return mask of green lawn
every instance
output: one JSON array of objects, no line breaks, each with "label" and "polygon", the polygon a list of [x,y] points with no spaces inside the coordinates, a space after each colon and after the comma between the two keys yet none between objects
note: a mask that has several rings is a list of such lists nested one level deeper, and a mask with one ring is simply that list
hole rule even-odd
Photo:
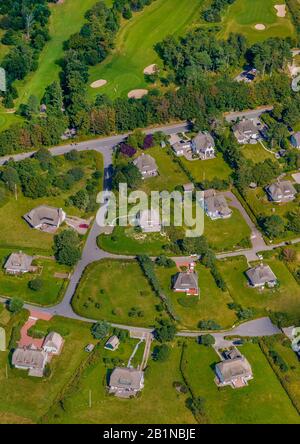
[{"label": "green lawn", "polygon": [[[159,147],[154,147],[146,151],[146,155],[147,154],[155,158],[157,164],[158,170],[159,175],[151,178],[145,179],[139,188],[140,189],[150,194],[151,191],[167,191],[172,192],[177,185],[183,185],[189,182],[189,180],[178,164],[177,164],[167,152],[166,150]],[[137,157],[142,154],[140,151],[136,156]]]},{"label": "green lawn", "polygon": [[180,324],[185,328],[196,329],[200,320],[215,320],[222,328],[230,328],[236,321],[235,313],[227,308],[227,304],[233,301],[228,292],[222,292],[216,285],[210,271],[201,265],[197,267],[199,278],[200,298],[181,294],[173,292],[171,288],[172,278],[179,270],[175,267],[170,269],[162,267],[156,267],[156,273],[164,292],[169,298],[172,304],[175,313],[180,319]]},{"label": "green lawn", "polygon": [[214,221],[205,215],[204,228],[204,235],[206,236],[211,247],[216,251],[222,252],[228,250],[232,251],[236,248],[243,248],[250,245],[250,229],[240,212],[236,209],[232,207],[233,213],[229,219],[219,219]]},{"label": "green lawn", "polygon": [[[291,37],[296,37],[295,30],[290,17],[288,13],[286,17],[282,18],[277,17],[277,12],[273,5],[282,4],[285,2],[274,0],[236,0],[228,9],[223,20],[222,29],[219,34],[220,38],[224,38],[228,37],[230,33],[241,33],[246,36],[250,43],[254,43],[271,37],[278,37],[282,38]],[[263,24],[266,26],[266,30],[260,31],[255,29],[255,24]]]},{"label": "green lawn", "polygon": [[[64,400],[65,411],[58,405],[51,409],[44,422],[52,423],[71,423],[140,424],[194,424],[195,420],[192,414],[185,406],[186,395],[180,394],[172,385],[174,381],[182,381],[179,369],[181,348],[174,344],[169,358],[166,362],[160,363],[149,361],[145,376],[145,386],[140,396],[130,400],[122,400],[106,394],[106,380],[107,370],[104,366],[101,357],[99,361],[85,371],[78,383],[76,390],[71,390],[71,394]],[[88,408],[89,390],[92,390],[92,408]]]},{"label": "green lawn", "polygon": [[253,161],[254,163],[258,163],[263,161],[267,159],[270,159],[274,161],[276,160],[274,155],[264,149],[260,143],[258,143],[254,145],[252,144],[248,144],[243,146],[242,151],[243,155],[248,159]]},{"label": "green lawn", "polygon": [[94,89],[90,88],[90,93],[91,97],[95,97],[100,91],[107,94],[111,97],[125,96],[132,89],[149,87],[145,81],[143,72],[144,68],[153,63],[159,63],[159,58],[154,49],[155,44],[161,41],[170,34],[177,35],[182,33],[191,26],[193,22],[199,21],[199,15],[203,0],[156,0],[151,5],[146,7],[142,12],[135,14],[131,20],[125,22],[120,31],[117,37],[115,50],[111,56],[101,64],[90,69],[90,82],[100,79],[104,79],[108,81],[107,85],[99,89]]},{"label": "green lawn", "polygon": [[223,260],[218,263],[219,268],[228,287],[232,298],[236,303],[241,304],[244,308],[251,307],[255,309],[257,315],[266,315],[268,310],[286,312],[293,318],[298,319],[300,315],[300,288],[296,281],[283,262],[282,262],[274,256],[264,260],[264,263],[269,265],[279,281],[280,285],[278,289],[266,289],[262,291],[249,287],[247,278],[244,273],[249,269],[246,259],[241,257]]},{"label": "green lawn", "polygon": [[182,162],[191,173],[193,177],[196,182],[201,182],[205,180],[212,180],[216,178],[223,180],[227,180],[232,172],[230,168],[223,159],[219,153],[215,159],[202,161],[200,160],[190,161],[184,158],[180,158]]},{"label": "green lawn", "polygon": [[219,362],[219,357],[212,348],[207,348],[191,342],[185,350],[185,366],[184,373],[195,396],[202,396],[205,400],[205,411],[209,422],[216,424],[230,424],[247,423],[252,424],[256,423],[263,424],[300,423],[298,414],[258,345],[252,344],[245,344],[240,351],[246,356],[252,367],[254,379],[250,381],[248,386],[240,389],[233,389],[229,387],[218,389],[214,381],[215,374],[213,370],[215,363]]},{"label": "green lawn", "polygon": [[[61,324],[65,330],[68,329],[69,333],[65,338],[65,344],[61,355],[52,359],[51,364],[52,374],[50,378],[42,379],[29,377],[25,371],[10,368],[8,361],[8,352],[0,352],[0,423],[13,422],[37,422],[41,416],[46,413],[58,395],[62,390],[73,375],[80,364],[87,355],[83,348],[89,343],[93,342],[90,332],[90,325],[62,318],[54,318],[48,323],[49,327],[53,325]],[[6,380],[6,364],[8,371],[8,377]]]},{"label": "green lawn", "polygon": [[17,201],[12,194],[9,200],[2,207],[0,204],[0,217],[4,220],[9,220],[9,223],[3,223],[0,233],[0,247],[25,248],[31,248],[35,251],[39,251],[43,250],[45,254],[52,254],[52,247],[53,235],[30,228],[28,224],[23,220],[23,216],[29,211],[39,205],[44,204],[57,207],[61,207],[65,209],[68,215],[84,216],[84,212],[79,210],[72,206],[66,208],[65,202],[68,197],[74,194],[85,186],[87,178],[90,178],[92,173],[97,169],[103,170],[103,162],[101,154],[94,152],[84,152],[79,162],[74,162],[66,161],[63,156],[55,157],[55,167],[56,171],[65,172],[74,167],[82,167],[85,172],[84,178],[80,181],[75,183],[71,190],[67,191],[63,191],[59,194],[36,199],[31,199],[23,196],[21,191],[18,192]]},{"label": "green lawn", "polygon": [[[136,261],[106,260],[94,263],[87,268],[74,297],[72,303],[75,312],[85,317],[95,319],[105,319],[111,322],[141,326],[151,326],[155,324],[155,319],[158,314],[155,309],[155,305],[160,304],[160,299],[155,296],[139,265]],[[142,317],[135,316],[133,317],[129,316],[129,312],[134,306],[144,313]]]},{"label": "green lawn", "polygon": [[[28,273],[22,276],[12,276],[5,274],[3,266],[7,258],[14,250],[4,249],[0,249],[0,262],[1,266],[0,273],[0,290],[1,296],[13,297],[17,295],[22,297],[22,299],[28,302],[45,305],[51,305],[56,303],[61,295],[68,281],[66,279],[56,278],[55,273],[68,273],[71,271],[68,267],[57,264],[53,259],[39,259],[35,260],[35,264],[41,268],[40,272],[36,274]],[[36,278],[43,280],[43,287],[38,291],[30,290],[28,286],[29,281]]]}]

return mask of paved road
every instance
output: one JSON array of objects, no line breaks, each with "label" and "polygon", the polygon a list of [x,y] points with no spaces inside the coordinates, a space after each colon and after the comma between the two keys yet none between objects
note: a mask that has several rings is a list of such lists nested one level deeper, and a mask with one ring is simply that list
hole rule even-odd
[{"label": "paved road", "polygon": [[234,122],[239,119],[243,119],[245,117],[249,119],[255,119],[261,116],[261,114],[262,114],[267,111],[271,111],[273,108],[273,106],[264,106],[266,107],[261,107],[257,109],[253,110],[247,110],[235,112],[227,113],[225,114],[225,118],[227,122]]}]

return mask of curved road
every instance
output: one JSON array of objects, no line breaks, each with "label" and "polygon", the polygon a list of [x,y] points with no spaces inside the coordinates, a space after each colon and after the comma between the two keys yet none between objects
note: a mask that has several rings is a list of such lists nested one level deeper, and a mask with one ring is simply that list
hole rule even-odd
[{"label": "curved road", "polygon": [[[71,302],[84,271],[89,264],[106,258],[117,259],[133,259],[134,257],[118,255],[113,255],[98,248],[97,243],[97,237],[101,234],[103,229],[97,225],[95,220],[90,231],[85,245],[83,251],[81,259],[76,266],[72,275],[67,289],[63,299],[59,304],[51,307],[38,307],[39,310],[52,314],[88,322],[95,322],[95,320],[85,318],[78,315],[73,311]],[[127,134],[91,140],[86,142],[74,143],[60,146],[50,149],[51,154],[54,156],[62,155],[74,149],[78,151],[95,150],[103,155],[104,165],[104,190],[111,190],[112,166],[112,159],[114,147],[126,138],[128,134]],[[246,323],[236,329],[221,333],[215,333],[216,337],[232,334],[240,334],[246,336],[250,336],[248,329],[250,325],[253,332],[252,336],[259,336],[270,335],[278,333],[278,329],[271,324],[268,318],[263,318]],[[253,248],[251,249],[216,255],[220,259],[240,255],[244,255],[251,260],[257,259],[257,251],[270,250],[278,246],[266,246],[260,234],[246,213],[247,222],[251,223],[251,231],[257,233],[258,243],[253,242]],[[186,131],[189,126],[185,123],[149,129],[143,131],[147,134],[157,131],[161,131],[168,135]],[[0,158],[0,165],[2,165],[12,157],[15,161],[20,161],[33,155],[35,151],[28,152]],[[139,328],[126,325],[112,324],[114,326],[125,329],[139,331],[145,333],[150,333],[153,329],[145,328]],[[232,205],[237,207],[245,217],[245,211],[239,202],[231,192],[228,196],[233,202]],[[187,336],[198,336],[201,332],[193,332],[183,331],[178,335]],[[34,305],[26,304],[25,308],[36,310],[38,306]],[[293,242],[299,242],[299,239]]]}]

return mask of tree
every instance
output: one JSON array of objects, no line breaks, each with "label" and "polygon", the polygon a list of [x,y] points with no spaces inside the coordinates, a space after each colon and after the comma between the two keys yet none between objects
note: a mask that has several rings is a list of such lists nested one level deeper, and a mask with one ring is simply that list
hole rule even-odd
[{"label": "tree", "polygon": [[167,320],[161,320],[158,327],[155,330],[155,335],[156,339],[160,342],[171,342],[175,337],[177,330],[175,324],[173,324],[170,320],[166,319]]},{"label": "tree", "polygon": [[7,187],[10,191],[14,191],[16,186],[20,184],[20,181],[18,173],[16,169],[12,167],[8,166],[5,166],[3,170],[1,176],[1,180],[5,183]]},{"label": "tree", "polygon": [[73,266],[77,263],[81,256],[79,245],[80,242],[78,234],[73,230],[67,229],[58,234],[54,236],[54,254],[58,262],[66,265]]},{"label": "tree", "polygon": [[212,335],[208,334],[204,335],[201,335],[200,338],[200,343],[205,346],[207,347],[211,346],[215,344],[215,339]]},{"label": "tree", "polygon": [[28,284],[28,286],[31,290],[36,291],[40,291],[43,287],[43,281],[42,279],[36,278],[37,279],[30,280]]},{"label": "tree", "polygon": [[13,313],[17,313],[21,311],[23,307],[24,303],[22,299],[17,297],[13,297],[8,303],[8,307],[9,311]]},{"label": "tree", "polygon": [[102,320],[92,325],[91,332],[94,338],[100,340],[104,339],[108,334],[110,330],[110,326],[106,321]]},{"label": "tree", "polygon": [[272,238],[280,237],[283,233],[285,228],[285,224],[283,219],[280,216],[276,215],[272,215],[264,218],[263,221],[262,225],[264,230],[269,237]]},{"label": "tree", "polygon": [[86,210],[89,204],[89,195],[87,191],[85,190],[79,190],[77,193],[70,198],[71,203],[76,207],[82,210]]},{"label": "tree", "polygon": [[166,361],[169,357],[170,353],[170,347],[165,344],[163,344],[159,346],[155,346],[153,352],[153,360],[156,361],[162,362]]},{"label": "tree", "polygon": [[161,255],[157,257],[156,262],[157,265],[160,266],[168,268],[171,268],[175,266],[175,262],[170,258],[169,258],[164,255]]}]

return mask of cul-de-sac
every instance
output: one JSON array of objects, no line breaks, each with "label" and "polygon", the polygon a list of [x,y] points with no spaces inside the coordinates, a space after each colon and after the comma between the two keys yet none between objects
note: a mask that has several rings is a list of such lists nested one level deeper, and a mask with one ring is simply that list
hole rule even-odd
[{"label": "cul-de-sac", "polygon": [[4,0],[0,5],[0,424],[300,424],[300,0]]}]

